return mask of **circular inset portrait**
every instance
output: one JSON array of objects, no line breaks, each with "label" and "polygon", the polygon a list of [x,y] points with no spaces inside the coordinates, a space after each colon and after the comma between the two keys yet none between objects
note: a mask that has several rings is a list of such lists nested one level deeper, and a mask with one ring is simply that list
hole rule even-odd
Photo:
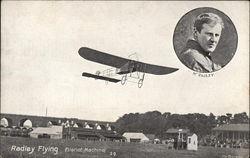
[{"label": "circular inset portrait", "polygon": [[203,73],[209,73],[214,72],[219,70],[228,64],[233,57],[236,51],[238,39],[237,32],[233,23],[229,17],[222,12],[216,9],[212,8],[205,7],[203,8],[199,8],[192,10],[186,14],[181,18],[177,24],[174,32],[173,41],[174,49],[180,61],[187,67],[192,70],[196,72]]}]

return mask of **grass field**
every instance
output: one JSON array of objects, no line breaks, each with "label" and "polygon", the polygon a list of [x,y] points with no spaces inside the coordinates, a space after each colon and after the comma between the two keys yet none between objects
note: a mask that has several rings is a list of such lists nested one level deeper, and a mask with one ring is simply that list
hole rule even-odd
[{"label": "grass field", "polygon": [[119,158],[249,158],[249,149],[235,149],[225,148],[203,147],[199,147],[198,151],[176,150],[167,149],[167,146],[162,144],[148,144],[113,142],[87,141],[79,140],[67,140],[35,139],[31,138],[11,137],[1,137],[0,143],[0,153],[3,158],[50,158],[54,157],[63,158],[110,158],[114,157]]}]

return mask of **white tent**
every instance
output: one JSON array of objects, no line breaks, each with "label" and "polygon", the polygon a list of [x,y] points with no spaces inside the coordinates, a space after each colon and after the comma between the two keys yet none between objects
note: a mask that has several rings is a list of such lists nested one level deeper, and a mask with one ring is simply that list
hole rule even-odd
[{"label": "white tent", "polygon": [[34,130],[28,134],[30,134],[30,137],[34,138],[38,138],[40,134],[41,135],[45,135],[43,134],[49,135],[51,139],[62,139],[62,130],[63,130],[62,126],[52,126],[48,127],[40,127],[34,128]]},{"label": "white tent", "polygon": [[136,133],[130,132],[126,132],[122,135],[127,139],[128,142],[149,142],[149,138],[147,137],[142,133]]}]

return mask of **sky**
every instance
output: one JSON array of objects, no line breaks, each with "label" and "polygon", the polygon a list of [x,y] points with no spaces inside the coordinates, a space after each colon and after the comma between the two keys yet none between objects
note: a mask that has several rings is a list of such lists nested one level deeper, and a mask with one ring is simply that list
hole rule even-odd
[{"label": "sky", "polygon": [[[47,110],[47,116],[75,118],[91,120],[115,121],[127,113],[142,113],[156,110],[163,113],[168,112],[181,114],[194,113],[203,113],[207,115],[211,112],[216,115],[231,113],[249,112],[249,2],[245,1],[237,2],[184,2],[172,1],[168,2],[158,1],[153,2],[145,1],[136,2],[130,1],[49,1],[2,1],[1,10],[1,113],[7,113],[45,116]],[[233,58],[228,65],[219,71],[213,73],[213,77],[199,77],[181,63],[175,53],[172,40],[175,27],[181,17],[189,11],[199,7],[213,7],[225,13],[233,22],[238,32],[238,48]],[[82,59],[77,52],[82,47],[87,47],[126,58],[133,53],[137,53],[140,61],[157,65],[179,68],[177,72],[161,76],[146,74],[142,88],[137,88],[137,84],[128,83],[124,85],[111,83],[107,84],[103,81],[81,77],[82,72],[94,73],[98,70],[102,71],[110,67]]]}]

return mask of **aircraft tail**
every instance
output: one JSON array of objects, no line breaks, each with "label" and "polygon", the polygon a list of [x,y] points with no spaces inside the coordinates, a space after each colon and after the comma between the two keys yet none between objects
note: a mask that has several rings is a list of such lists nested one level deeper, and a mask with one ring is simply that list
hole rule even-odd
[{"label": "aircraft tail", "polygon": [[84,72],[83,71],[82,76],[87,77],[98,79],[107,81],[116,83],[120,81],[121,81],[121,80],[113,78],[102,76],[92,74]]}]

